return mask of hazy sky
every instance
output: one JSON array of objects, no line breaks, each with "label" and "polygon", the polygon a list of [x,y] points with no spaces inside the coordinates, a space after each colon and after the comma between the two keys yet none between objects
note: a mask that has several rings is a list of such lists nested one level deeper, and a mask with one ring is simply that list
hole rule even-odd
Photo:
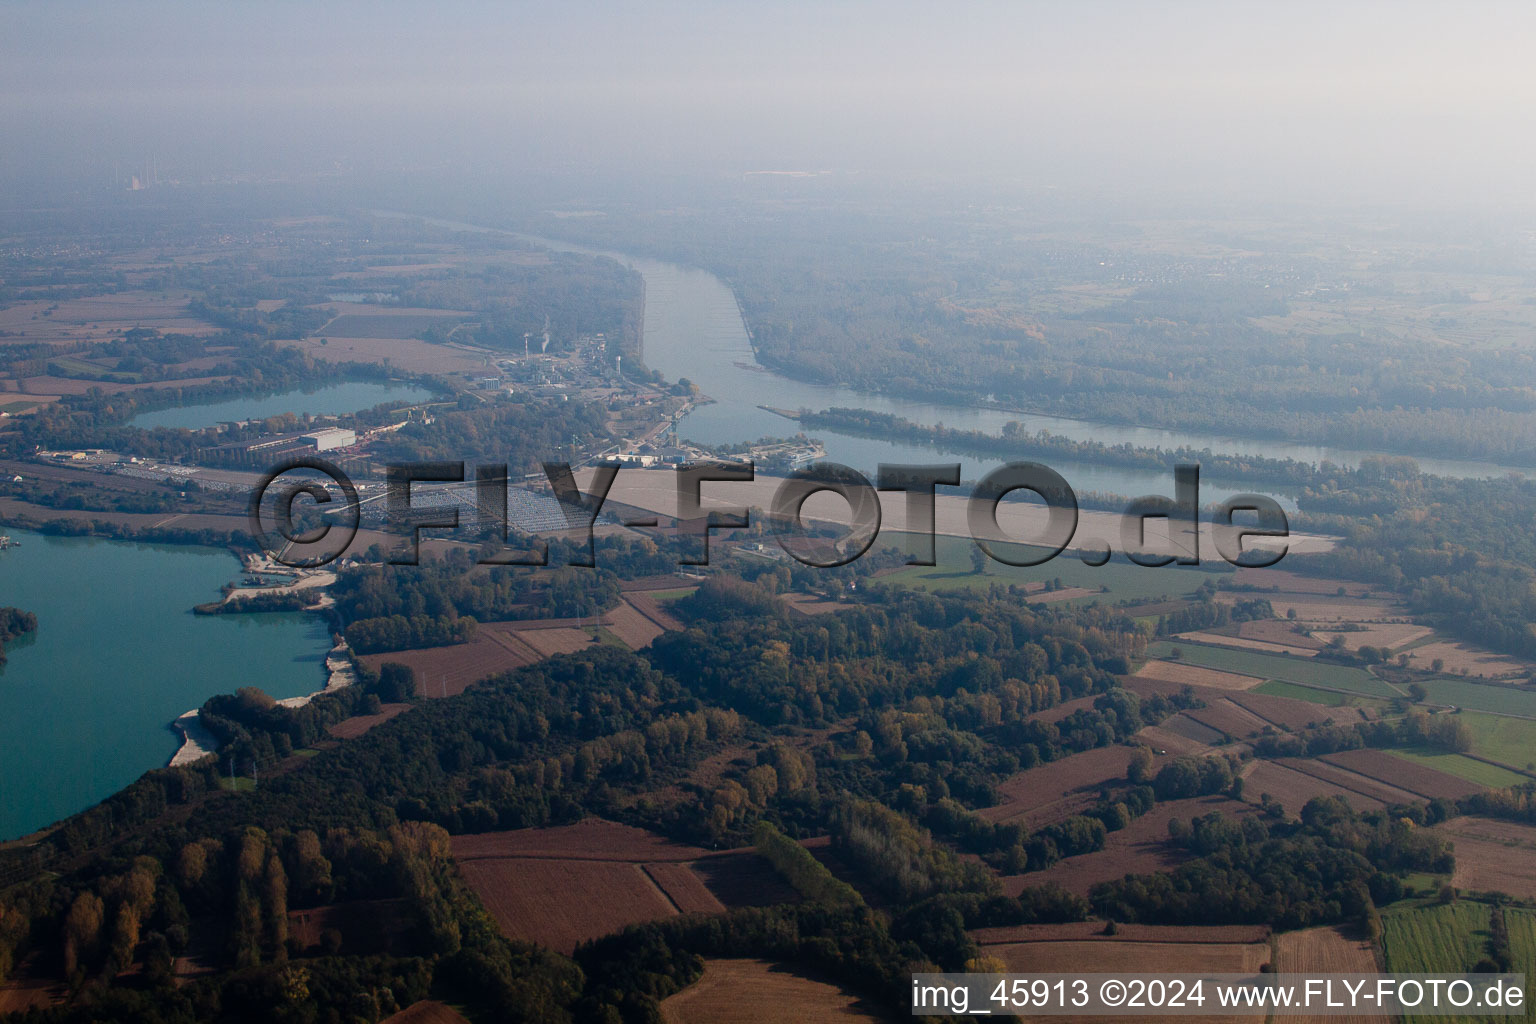
[{"label": "hazy sky", "polygon": [[1536,175],[1536,5],[1231,3],[761,4],[26,3],[0,6],[0,177],[13,191],[41,175],[83,177],[154,153],[166,174],[309,172],[339,164],[363,173],[443,166],[591,168],[615,174],[735,173],[760,167],[1001,174],[1038,184],[1163,188],[1421,201],[1432,196],[1530,204]]}]

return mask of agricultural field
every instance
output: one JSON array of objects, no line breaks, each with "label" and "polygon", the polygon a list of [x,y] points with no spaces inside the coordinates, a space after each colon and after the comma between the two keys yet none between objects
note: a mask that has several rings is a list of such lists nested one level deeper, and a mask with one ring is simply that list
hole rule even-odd
[{"label": "agricultural field", "polygon": [[376,671],[384,664],[392,662],[408,665],[415,671],[418,692],[433,698],[456,695],[472,684],[490,676],[533,663],[539,659],[539,652],[509,642],[490,624],[482,624],[469,641],[462,644],[379,653],[361,656],[360,662]]},{"label": "agricultural field", "polygon": [[[1461,900],[1452,904],[1391,907],[1382,912],[1383,942],[1387,972],[1455,972],[1468,970],[1486,955],[1490,921],[1490,905]],[[1531,910],[1505,909],[1515,971],[1531,972],[1536,960],[1536,917]],[[1536,1012],[1528,1008],[1525,1016],[1415,1016],[1409,1019],[1415,1022],[1508,1022],[1534,1019]]]},{"label": "agricultural field", "polygon": [[[1351,933],[1342,927],[1319,927],[1277,934],[1274,940],[1276,973],[1376,973],[1378,969],[1374,950],[1370,942]],[[1345,1024],[1388,1024],[1390,1018],[1384,1015],[1352,1014],[1314,1019]]]},{"label": "agricultural field", "polygon": [[1438,678],[1427,680],[1423,684],[1431,701],[1479,711],[1536,718],[1536,690],[1523,689],[1509,685],[1490,683],[1478,683],[1457,679]]},{"label": "agricultural field", "polygon": [[1269,680],[1254,688],[1253,692],[1261,694],[1318,704],[1328,707],[1341,707],[1351,706],[1360,699],[1353,695],[1311,687],[1279,680]]},{"label": "agricultural field", "polygon": [[1442,798],[1454,799],[1477,792],[1480,787],[1464,779],[1395,757],[1387,750],[1359,749],[1339,752],[1322,757],[1323,761],[1414,793],[1425,799]]},{"label": "agricultural field", "polygon": [[1274,567],[1258,568],[1237,568],[1232,578],[1235,585],[1245,587],[1253,587],[1266,591],[1278,591],[1282,596],[1270,598],[1277,601],[1288,595],[1368,597],[1372,592],[1370,585],[1353,581],[1322,578],[1299,575],[1288,570]]},{"label": "agricultural field", "polygon": [[457,1011],[447,1004],[434,1000],[423,1000],[385,1019],[383,1024],[468,1024],[467,1020]]},{"label": "agricultural field", "polygon": [[1231,739],[1239,739],[1251,736],[1263,731],[1268,724],[1262,719],[1230,700],[1224,698],[1214,702],[1207,702],[1207,707],[1185,711],[1183,715],[1203,725],[1221,732]]},{"label": "agricultural field", "polygon": [[991,808],[982,809],[979,813],[995,822],[1022,820],[1032,828],[1067,818],[1094,802],[1100,787],[1106,781],[1124,779],[1132,751],[1130,747],[1117,745],[1091,749],[1018,773],[997,786],[1002,802]]},{"label": "agricultural field", "polygon": [[1395,757],[1410,762],[1416,766],[1447,774],[1485,788],[1505,788],[1527,782],[1529,778],[1511,770],[1463,755],[1428,747],[1392,749],[1386,752]]},{"label": "agricultural field", "polygon": [[[1050,941],[983,945],[983,955],[1001,960],[1008,972],[1080,973],[1086,970],[1108,973],[1253,973],[1270,960],[1269,942],[1231,943],[1112,941]],[[1027,1019],[1034,1024],[1081,1024],[1092,1021],[1124,1021],[1124,1017],[1030,1015]],[[1264,1022],[1265,1014],[1242,1016],[1203,1016],[1195,1019],[1205,1022]]]},{"label": "agricultural field", "polygon": [[1157,726],[1160,732],[1179,737],[1193,744],[1199,745],[1201,754],[1210,749],[1224,742],[1226,738],[1223,732],[1201,723],[1188,713],[1181,713],[1169,717]]},{"label": "agricultural field", "polygon": [[1240,650],[1251,650],[1263,653],[1282,655],[1289,654],[1297,657],[1310,658],[1316,655],[1318,647],[1273,642],[1207,631],[1195,631],[1175,635],[1174,640],[1232,648]]},{"label": "agricultural field", "polygon": [[[1304,631],[1299,631],[1296,623],[1287,620],[1271,619],[1250,620],[1239,624],[1234,631],[1236,636],[1247,639],[1272,643],[1285,646],[1315,650],[1323,647],[1323,643]],[[1226,630],[1219,630],[1215,632],[1226,632]]]},{"label": "agricultural field", "polygon": [[[797,901],[798,897],[750,848],[716,853],[674,842],[644,830],[593,818],[568,826],[454,836],[451,851],[466,880],[509,938],[538,943],[568,954],[578,943],[617,931],[625,925],[688,913],[718,913],[731,906]],[[572,893],[586,893],[588,898],[573,902]]]},{"label": "agricultural field", "polygon": [[1313,629],[1313,637],[1322,641],[1331,641],[1334,636],[1342,637],[1344,649],[1356,651],[1363,646],[1385,647],[1394,652],[1429,635],[1432,631],[1430,627],[1409,623],[1370,623],[1355,631],[1337,631],[1324,626]]},{"label": "agricultural field", "polygon": [[[1261,595],[1269,599],[1277,616],[1291,620],[1291,611],[1295,611],[1294,620],[1311,623],[1349,622],[1354,623],[1383,622],[1403,622],[1406,618],[1406,610],[1398,602],[1369,599],[1345,599],[1306,595],[1284,594]],[[1218,595],[1222,598],[1231,597],[1235,599],[1238,595]],[[1317,628],[1327,630],[1325,624]]]},{"label": "agricultural field", "polygon": [[1423,797],[1410,791],[1325,761],[1311,758],[1288,758],[1277,760],[1277,764],[1338,786],[1387,805],[1410,804],[1420,802]]},{"label": "agricultural field", "polygon": [[1473,735],[1473,753],[1516,769],[1536,770],[1536,721],[1511,717],[1463,711],[1459,718]]},{"label": "agricultural field", "polygon": [[1145,727],[1136,734],[1136,738],[1142,741],[1156,752],[1164,752],[1173,756],[1203,756],[1214,752],[1211,744],[1193,739],[1181,732],[1165,727],[1173,719],[1169,719],[1165,725]]},{"label": "agricultural field", "polygon": [[1358,811],[1376,810],[1384,806],[1383,802],[1280,763],[1272,761],[1259,760],[1251,763],[1244,771],[1244,800],[1258,805],[1266,794],[1280,803],[1289,817],[1296,817],[1308,800],[1323,796],[1339,796]]},{"label": "agricultural field", "polygon": [[1012,896],[1024,887],[1052,883],[1084,896],[1095,883],[1120,879],[1127,874],[1167,871],[1188,859],[1190,854],[1170,843],[1168,825],[1173,818],[1186,820],[1218,811],[1236,819],[1254,813],[1250,806],[1221,796],[1207,796],[1159,803],[1148,813],[1131,821],[1127,827],[1107,834],[1104,849],[1063,859],[1045,870],[1002,878],[1004,891]]},{"label": "agricultural field", "polygon": [[585,630],[563,627],[518,631],[518,638],[532,647],[542,656],[549,657],[560,654],[576,653],[586,649],[593,641],[593,635]]},{"label": "agricultural field", "polygon": [[1436,659],[1443,663],[1439,671],[1458,676],[1496,678],[1524,678],[1530,676],[1536,667],[1509,656],[1495,653],[1469,644],[1449,641],[1438,641],[1417,647],[1408,652],[1411,667],[1427,671],[1431,670]]},{"label": "agricultural field", "polygon": [[734,1024],[748,1021],[775,1024],[847,1024],[881,1021],[887,1019],[846,988],[814,979],[791,968],[759,960],[737,959],[705,959],[703,976],[695,983],[661,1002],[661,1020],[667,1024]]},{"label": "agricultural field", "polygon": [[364,734],[372,728],[409,710],[413,706],[407,703],[389,703],[381,705],[379,713],[354,716],[328,726],[326,732],[335,739],[353,739]]},{"label": "agricultural field", "polygon": [[638,650],[649,645],[655,638],[663,633],[663,629],[636,609],[626,600],[621,599],[617,606],[606,613],[604,621],[607,629],[630,650]]},{"label": "agricultural field", "polygon": [[[1277,727],[1294,731],[1329,722],[1345,725],[1355,724],[1366,719],[1364,707],[1377,707],[1381,703],[1372,699],[1339,694],[1273,681],[1247,692],[1230,694],[1228,699]],[[1339,704],[1326,704],[1309,700],[1314,695],[1325,698],[1332,697],[1339,699]]]},{"label": "agricultural field", "polygon": [[1180,661],[1167,661],[1156,660],[1145,663],[1135,674],[1136,678],[1157,680],[1217,689],[1246,690],[1257,686],[1264,681],[1260,678],[1205,668]]},{"label": "agricultural field", "polygon": [[1435,828],[1454,842],[1456,863],[1452,884],[1465,891],[1503,892],[1521,899],[1536,899],[1536,827],[1519,823],[1472,817],[1457,817]]},{"label": "agricultural field", "polygon": [[1161,641],[1149,646],[1148,657],[1170,659],[1175,648],[1182,653],[1177,660],[1222,671],[1359,693],[1369,696],[1392,698],[1401,696],[1381,680],[1358,667],[1335,664],[1314,659],[1283,656],[1207,646],[1201,644]]},{"label": "agricultural field", "polygon": [[644,869],[646,873],[666,895],[680,913],[723,913],[726,908],[689,863],[662,862],[645,865]]},{"label": "agricultural field", "polygon": [[507,937],[519,941],[536,943],[568,955],[582,942],[615,932],[627,925],[674,916],[677,909],[637,863],[606,861],[516,858],[463,860],[459,866],[466,880]]},{"label": "agricultural field", "polygon": [[[936,537],[936,566],[911,566],[881,577],[882,581],[929,590],[986,589],[995,584],[1016,585],[1060,579],[1066,588],[1083,588],[1091,593],[1079,597],[1112,602],[1126,600],[1152,600],[1167,596],[1184,597],[1192,593],[1211,576],[1197,567],[1167,567],[1156,570],[1138,566],[1118,555],[1101,567],[1089,567],[1068,552],[1039,566],[1016,567],[989,560],[985,573],[977,574],[972,571],[969,552],[975,543],[968,538],[949,536]],[[880,542],[905,550],[906,537],[881,533]],[[1012,547],[1044,554],[1044,550],[1016,544]]]}]

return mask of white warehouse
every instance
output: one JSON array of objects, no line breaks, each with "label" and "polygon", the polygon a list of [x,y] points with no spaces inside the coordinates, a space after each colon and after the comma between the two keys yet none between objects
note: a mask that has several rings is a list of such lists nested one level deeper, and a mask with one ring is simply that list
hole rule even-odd
[{"label": "white warehouse", "polygon": [[320,430],[304,434],[303,439],[311,443],[317,451],[323,452],[335,449],[349,447],[357,443],[355,431],[339,428],[325,428]]}]

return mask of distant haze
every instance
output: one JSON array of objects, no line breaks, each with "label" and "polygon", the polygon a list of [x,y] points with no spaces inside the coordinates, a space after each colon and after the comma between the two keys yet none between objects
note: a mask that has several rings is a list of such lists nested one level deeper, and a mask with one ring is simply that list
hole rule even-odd
[{"label": "distant haze", "polygon": [[471,168],[669,177],[781,169],[1000,176],[1026,184],[1390,203],[1529,205],[1535,176],[1536,4],[1080,3],[971,5],[811,4],[678,4],[68,3],[8,3],[0,12],[0,186],[14,198],[50,183],[104,182],[112,170],[154,159],[160,175],[192,181],[234,176],[378,175]]}]

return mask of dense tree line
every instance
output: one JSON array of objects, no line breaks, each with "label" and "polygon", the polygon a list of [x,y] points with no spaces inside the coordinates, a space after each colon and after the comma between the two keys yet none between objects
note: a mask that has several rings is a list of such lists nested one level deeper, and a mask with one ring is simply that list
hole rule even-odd
[{"label": "dense tree line", "polygon": [[13,607],[2,607],[0,611],[0,667],[6,663],[5,643],[36,630],[38,623],[35,614]]},{"label": "dense tree line", "polygon": [[1170,822],[1171,836],[1198,856],[1166,874],[1141,874],[1094,886],[1089,897],[1095,913],[1111,920],[1173,924],[1267,923],[1283,930],[1366,918],[1373,908],[1373,887],[1384,894],[1392,889],[1391,877],[1414,871],[1447,872],[1453,863],[1447,842],[1434,833],[1414,827],[1413,821],[1384,812],[1358,815],[1340,798],[1315,798],[1303,808],[1299,822],[1288,824],[1252,816],[1237,821],[1217,812],[1187,822]]}]

